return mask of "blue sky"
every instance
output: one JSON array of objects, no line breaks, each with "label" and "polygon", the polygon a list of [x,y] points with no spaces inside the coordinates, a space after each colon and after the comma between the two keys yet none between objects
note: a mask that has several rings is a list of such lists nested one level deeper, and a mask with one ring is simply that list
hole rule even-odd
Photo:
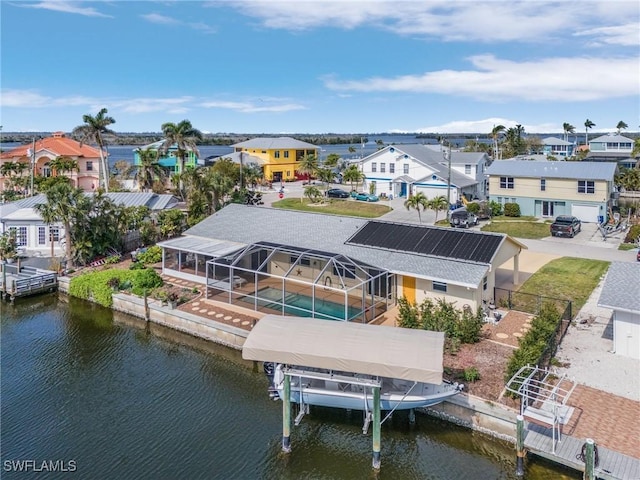
[{"label": "blue sky", "polygon": [[201,1],[1,1],[1,76],[0,123],[4,132],[69,130],[82,123],[82,115],[107,107],[118,132],[159,131],[162,123],[188,119],[202,132],[272,133],[489,132],[493,126],[522,124],[527,132],[562,132],[562,124],[567,121],[583,132],[586,118],[597,124],[590,132],[613,131],[621,119],[629,125],[628,131],[640,131],[640,5],[636,0],[490,1],[460,0],[422,1]]}]

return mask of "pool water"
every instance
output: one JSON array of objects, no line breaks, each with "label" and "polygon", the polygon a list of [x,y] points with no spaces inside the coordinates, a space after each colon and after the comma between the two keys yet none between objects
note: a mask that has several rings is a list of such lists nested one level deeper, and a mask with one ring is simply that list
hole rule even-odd
[{"label": "pool water", "polygon": [[[311,296],[295,293],[286,293],[284,299],[284,311],[286,314],[304,317],[312,317],[313,300]],[[316,299],[315,308],[315,317],[330,320],[345,320],[345,308],[343,304],[321,299]],[[282,292],[278,289],[271,287],[264,287],[258,291],[258,305],[278,311],[282,310]],[[361,310],[357,307],[349,306],[347,310],[348,319],[352,319],[360,314]],[[255,298],[248,296],[242,298],[243,301],[253,304]]]}]

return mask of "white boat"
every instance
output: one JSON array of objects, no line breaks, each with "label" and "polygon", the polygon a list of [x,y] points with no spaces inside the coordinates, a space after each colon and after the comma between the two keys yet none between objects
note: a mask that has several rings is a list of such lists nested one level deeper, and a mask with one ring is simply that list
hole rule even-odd
[{"label": "white boat", "polygon": [[438,332],[297,317],[268,315],[260,319],[249,335],[243,347],[243,358],[264,362],[265,371],[270,379],[270,391],[273,399],[284,400],[285,376],[289,379],[291,401],[300,404],[368,411],[373,409],[374,389],[380,388],[380,410],[404,410],[435,405],[462,391],[464,386],[443,381],[443,361],[444,333]]},{"label": "white boat", "polygon": [[380,410],[406,410],[435,405],[462,391],[463,386],[457,383],[444,382],[436,384],[378,377],[368,375],[350,374],[345,372],[335,373],[331,371],[316,371],[300,368],[292,368],[277,364],[272,375],[268,375],[272,380],[270,390],[274,399],[283,399],[283,388],[285,372],[291,377],[290,400],[297,404],[368,411],[373,410],[373,387],[380,385]]}]

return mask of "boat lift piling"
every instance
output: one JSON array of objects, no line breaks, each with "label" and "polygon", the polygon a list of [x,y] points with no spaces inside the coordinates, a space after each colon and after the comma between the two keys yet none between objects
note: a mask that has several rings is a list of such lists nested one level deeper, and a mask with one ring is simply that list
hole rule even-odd
[{"label": "boat lift piling", "polygon": [[283,381],[284,382],[283,389],[283,427],[282,450],[285,453],[289,453],[291,449],[290,439],[291,427],[291,376],[285,373]]},{"label": "boat lift piling", "polygon": [[380,455],[381,445],[381,425],[380,402],[380,386],[372,388],[373,392],[373,454],[372,465],[375,470],[379,470],[381,465]]},{"label": "boat lift piling", "polygon": [[516,447],[517,451],[516,464],[516,475],[520,477],[524,476],[524,459],[526,454],[524,444],[524,434],[525,430],[524,421],[524,415],[517,415],[516,419],[517,419]]}]

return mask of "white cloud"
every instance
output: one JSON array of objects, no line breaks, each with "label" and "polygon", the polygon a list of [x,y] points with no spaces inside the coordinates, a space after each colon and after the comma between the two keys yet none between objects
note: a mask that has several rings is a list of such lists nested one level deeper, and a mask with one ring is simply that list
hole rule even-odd
[{"label": "white cloud", "polygon": [[204,102],[201,106],[208,108],[214,108],[231,110],[243,113],[270,112],[278,113],[306,109],[303,105],[292,103],[271,103],[277,101],[273,99],[260,99],[260,103],[246,102],[218,101],[212,101]]},{"label": "white cloud", "polygon": [[44,9],[58,12],[76,14],[93,17],[97,17],[114,18],[110,15],[104,14],[91,7],[82,7],[83,2],[77,1],[51,0],[46,0],[36,3],[13,3],[15,5],[26,8]]},{"label": "white cloud", "polygon": [[154,112],[185,113],[188,110],[194,99],[195,98],[188,96],[173,98],[136,98],[110,101],[109,105],[115,109],[120,109],[122,112],[136,114]]},{"label": "white cloud", "polygon": [[585,36],[594,37],[593,43],[598,44],[605,44],[627,46],[638,46],[640,43],[640,23],[628,23],[628,24],[606,27],[602,27],[589,29],[575,32],[573,36]]},{"label": "white cloud", "polygon": [[216,29],[202,22],[195,22],[193,23],[184,21],[168,16],[155,13],[146,14],[140,15],[141,18],[151,23],[162,25],[177,26],[184,26],[205,33],[215,33]]},{"label": "white cloud", "polygon": [[489,134],[494,127],[498,125],[502,125],[509,129],[519,124],[523,125],[526,133],[546,133],[558,131],[562,133],[562,127],[552,123],[532,124],[524,124],[520,121],[504,118],[496,117],[477,120],[462,120],[452,121],[444,124],[421,127],[416,129],[415,132],[422,133],[440,133],[445,134],[470,133],[484,133]]},{"label": "white cloud", "polygon": [[342,92],[406,92],[442,94],[469,97],[490,101],[505,101],[515,99],[527,101],[554,101],[563,102],[586,101],[629,96],[637,96],[640,82],[640,61],[639,57],[609,58],[567,57],[517,62],[499,59],[491,55],[480,55],[469,58],[474,70],[442,70],[420,74],[391,77],[376,77],[359,80],[339,80],[334,77],[327,77],[324,82],[327,88]]},{"label": "white cloud", "polygon": [[[494,1],[475,2],[460,0],[394,1],[344,1],[340,0],[281,2],[263,0],[259,1],[218,1],[206,2],[204,6],[233,6],[246,16],[258,19],[264,27],[294,31],[298,31],[329,26],[345,29],[353,29],[360,26],[373,27],[402,35],[433,37],[449,41],[471,41],[490,42],[501,41],[552,42],[556,39],[572,32],[588,31],[611,23],[613,29],[624,17],[633,26],[633,19],[638,32],[639,13],[636,2],[627,0],[612,2],[602,0],[584,1],[578,6],[574,2],[558,1]],[[629,46],[627,33],[624,40],[616,34],[611,34],[610,43]]]}]

